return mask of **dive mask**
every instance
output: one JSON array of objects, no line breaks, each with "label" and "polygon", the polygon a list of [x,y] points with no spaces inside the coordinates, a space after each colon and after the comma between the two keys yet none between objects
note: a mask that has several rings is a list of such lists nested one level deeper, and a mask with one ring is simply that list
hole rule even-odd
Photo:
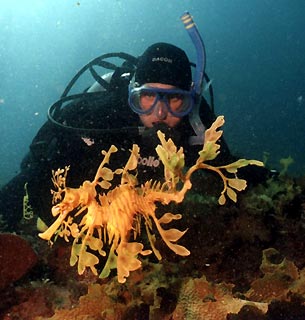
[{"label": "dive mask", "polygon": [[162,102],[166,107],[167,111],[173,115],[173,116],[181,118],[188,114],[192,111],[194,104],[195,96],[195,92],[192,90],[188,91],[174,88],[170,89],[158,88],[146,85],[144,85],[137,87],[132,82],[129,86],[129,97],[128,101],[131,108],[134,112],[140,115],[148,115],[152,113],[159,102]]}]

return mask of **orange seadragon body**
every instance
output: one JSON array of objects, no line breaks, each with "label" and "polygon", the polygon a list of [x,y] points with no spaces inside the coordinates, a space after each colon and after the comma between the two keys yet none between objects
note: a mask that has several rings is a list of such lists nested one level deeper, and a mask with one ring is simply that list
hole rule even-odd
[{"label": "orange seadragon body", "polygon": [[[182,215],[178,214],[166,213],[158,219],[156,215],[156,203],[167,204],[173,201],[177,203],[182,202],[186,193],[192,186],[190,180],[192,173],[199,169],[206,169],[216,171],[221,177],[224,183],[224,188],[219,199],[220,204],[225,203],[225,194],[234,201],[236,201],[236,192],[232,189],[241,190],[246,187],[246,181],[238,178],[226,178],[221,170],[225,170],[230,173],[236,173],[238,168],[249,164],[262,165],[259,161],[242,159],[227,166],[215,167],[205,164],[204,161],[214,159],[220,151],[217,142],[223,131],[216,131],[224,122],[223,117],[218,117],[214,124],[205,132],[205,143],[203,148],[199,153],[199,157],[196,163],[184,173],[184,155],[182,147],[178,151],[171,139],[166,141],[164,136],[160,131],[158,134],[161,144],[157,146],[156,150],[164,166],[165,183],[148,181],[139,187],[135,175],[131,173],[136,169],[139,155],[139,147],[134,144],[129,158],[124,168],[113,171],[107,167],[111,154],[117,151],[116,146],[111,146],[108,152],[103,151],[104,158],[98,169],[94,181],[86,181],[78,188],[68,188],[65,184],[68,167],[53,172],[53,182],[58,191],[53,191],[53,200],[55,204],[52,209],[53,216],[58,216],[56,221],[44,232],[38,235],[43,239],[50,241],[53,235],[62,237],[68,242],[70,237],[74,238],[72,246],[70,262],[71,266],[78,264],[78,271],[81,275],[88,266],[93,273],[97,274],[96,266],[99,262],[99,256],[107,256],[104,247],[110,247],[107,259],[99,277],[107,277],[112,269],[117,268],[119,282],[124,283],[130,272],[142,267],[137,255],[148,255],[153,251],[157,258],[161,260],[161,255],[155,246],[155,236],[151,233],[155,226],[166,245],[178,255],[186,256],[191,253],[184,247],[175,243],[187,232],[176,229],[163,229],[161,225],[166,225],[175,220],[181,219]],[[135,241],[139,235],[142,218],[144,221],[146,230],[152,250],[144,250],[143,244]],[[111,189],[114,175],[121,175],[121,183]]]}]

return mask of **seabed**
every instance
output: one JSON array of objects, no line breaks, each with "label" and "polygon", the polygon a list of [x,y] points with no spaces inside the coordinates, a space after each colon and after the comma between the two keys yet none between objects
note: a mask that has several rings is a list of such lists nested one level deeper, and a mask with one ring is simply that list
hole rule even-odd
[{"label": "seabed", "polygon": [[187,225],[188,230],[179,243],[189,249],[191,253],[187,258],[176,255],[157,239],[156,244],[163,257],[160,262],[152,256],[141,257],[142,267],[132,272],[125,283],[119,283],[115,271],[108,278],[102,279],[95,275],[87,268],[83,275],[78,275],[76,268],[69,266],[70,246],[62,239],[57,240],[52,247],[37,237],[36,225],[32,220],[22,222],[20,235],[4,233],[0,234],[0,259],[3,269],[0,275],[0,303],[1,319],[43,320],[50,319],[54,320],[73,319],[83,320],[114,319],[169,319],[173,320],[182,319],[265,319],[288,320],[305,319],[305,178],[293,178],[283,175],[270,179],[265,183],[248,189],[238,195],[238,202],[219,206],[214,196],[204,196],[190,192],[182,204],[175,205],[173,211],[183,213],[183,218],[173,224],[179,229],[184,229]]}]

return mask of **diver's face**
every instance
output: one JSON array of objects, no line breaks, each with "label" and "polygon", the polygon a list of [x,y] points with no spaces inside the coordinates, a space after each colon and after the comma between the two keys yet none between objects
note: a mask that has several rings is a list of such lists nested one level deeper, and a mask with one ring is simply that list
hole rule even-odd
[{"label": "diver's face", "polygon": [[[169,112],[166,105],[164,101],[159,100],[153,110],[150,114],[144,114],[139,116],[144,126],[150,128],[157,124],[163,123],[170,127],[174,127],[180,122],[182,118],[176,117]],[[177,89],[174,86],[165,84],[157,83],[146,83],[150,87],[164,89]],[[151,106],[152,102],[151,97],[143,95],[140,102],[144,109],[146,105],[148,110]],[[182,101],[177,101],[172,103],[177,103],[177,109],[180,105]],[[172,106],[174,110],[175,105]]]}]

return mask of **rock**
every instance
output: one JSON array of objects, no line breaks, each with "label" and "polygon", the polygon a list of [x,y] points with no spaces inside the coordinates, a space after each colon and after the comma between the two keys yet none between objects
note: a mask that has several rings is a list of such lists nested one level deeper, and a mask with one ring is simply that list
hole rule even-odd
[{"label": "rock", "polygon": [[6,233],[0,235],[0,290],[5,288],[12,283],[18,280],[28,272],[37,262],[37,255],[26,240],[17,235]]}]

